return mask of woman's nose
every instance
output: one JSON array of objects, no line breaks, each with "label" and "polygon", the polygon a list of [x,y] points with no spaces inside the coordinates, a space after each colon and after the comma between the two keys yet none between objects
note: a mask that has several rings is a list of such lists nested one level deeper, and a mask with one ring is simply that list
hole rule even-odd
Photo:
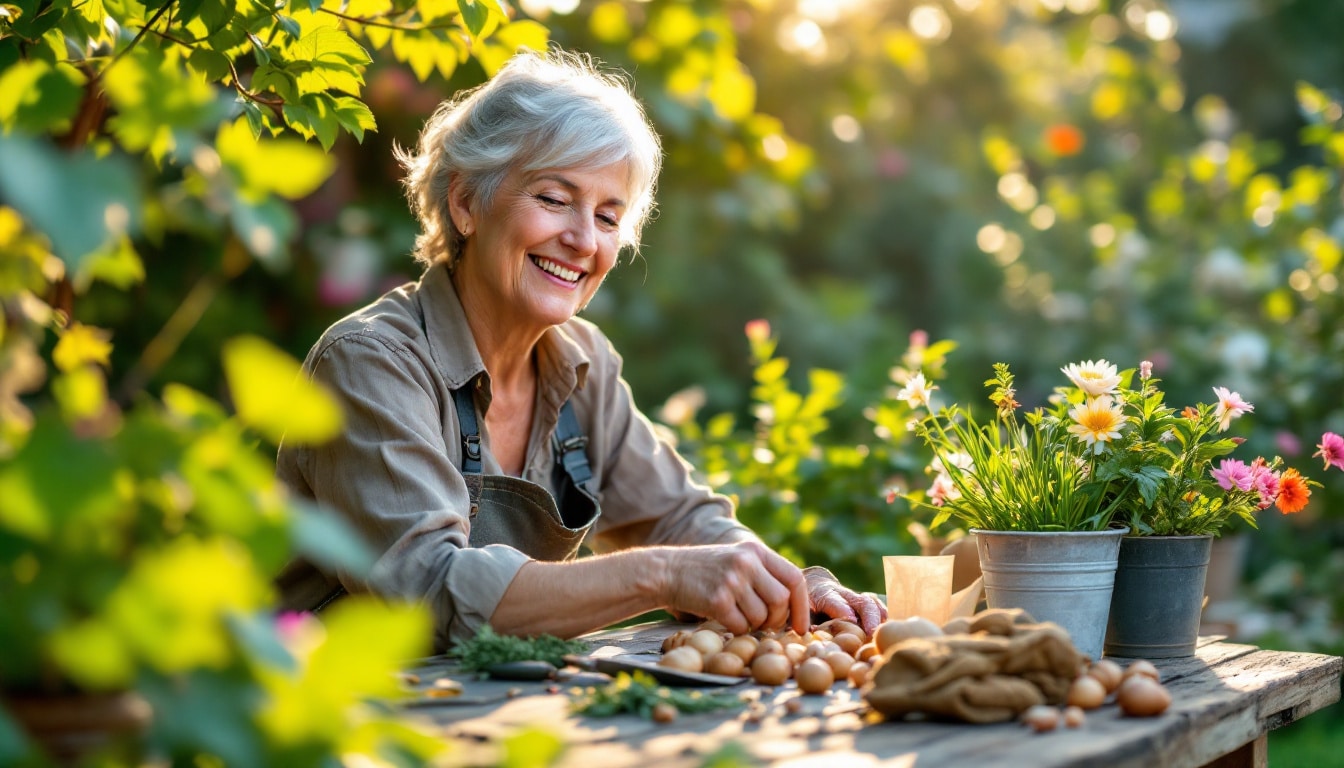
[{"label": "woman's nose", "polygon": [[577,253],[583,255],[591,254],[596,248],[597,236],[595,224],[589,216],[576,214],[561,235],[561,243]]}]

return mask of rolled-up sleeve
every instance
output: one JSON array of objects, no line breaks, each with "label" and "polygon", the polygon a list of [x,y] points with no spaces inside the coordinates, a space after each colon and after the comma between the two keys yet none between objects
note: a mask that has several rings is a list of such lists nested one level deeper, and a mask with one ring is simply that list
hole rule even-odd
[{"label": "rolled-up sleeve", "polygon": [[490,618],[509,584],[529,558],[517,549],[501,545],[469,548],[469,491],[455,461],[460,448],[445,444],[444,434],[457,434],[455,426],[443,421],[456,418],[440,406],[452,397],[433,373],[433,363],[422,352],[375,333],[352,332],[328,341],[309,358],[310,375],[336,393],[345,411],[346,424],[338,439],[304,451],[298,467],[317,502],[342,514],[374,549],[377,559],[366,584],[342,573],[341,581],[349,592],[371,591],[384,596],[427,602],[436,613],[436,647],[445,648],[454,640],[470,636]]}]

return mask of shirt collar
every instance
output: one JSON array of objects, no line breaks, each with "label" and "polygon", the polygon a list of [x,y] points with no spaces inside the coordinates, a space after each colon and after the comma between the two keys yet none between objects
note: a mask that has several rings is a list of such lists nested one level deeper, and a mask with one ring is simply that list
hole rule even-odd
[{"label": "shirt collar", "polygon": [[[470,330],[466,316],[445,264],[437,263],[428,268],[420,280],[418,291],[432,358],[451,389],[460,388],[486,370]],[[588,356],[570,334],[566,324],[548,329],[537,345],[537,361],[543,396],[557,407],[567,399],[574,389],[584,387],[590,362]]]}]

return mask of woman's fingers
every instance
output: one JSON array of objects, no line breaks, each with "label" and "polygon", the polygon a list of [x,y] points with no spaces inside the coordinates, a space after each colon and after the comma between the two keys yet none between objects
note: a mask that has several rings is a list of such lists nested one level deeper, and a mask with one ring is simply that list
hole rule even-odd
[{"label": "woman's fingers", "polygon": [[851,605],[858,616],[859,622],[865,632],[871,635],[882,622],[886,620],[887,614],[885,605],[872,593],[853,594]]}]

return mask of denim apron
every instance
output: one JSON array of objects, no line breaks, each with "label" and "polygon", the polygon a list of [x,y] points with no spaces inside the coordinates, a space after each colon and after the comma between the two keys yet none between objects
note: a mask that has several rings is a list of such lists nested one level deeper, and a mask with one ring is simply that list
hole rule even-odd
[{"label": "denim apron", "polygon": [[469,543],[472,548],[495,544],[510,545],[536,560],[563,561],[575,558],[583,541],[601,513],[598,502],[590,487],[592,476],[585,448],[587,443],[568,400],[562,406],[552,441],[555,458],[554,486],[558,489],[558,499],[540,485],[512,476],[482,474],[480,437],[472,392],[474,388],[470,383],[452,392],[459,422],[464,460],[461,468],[470,496]]}]

